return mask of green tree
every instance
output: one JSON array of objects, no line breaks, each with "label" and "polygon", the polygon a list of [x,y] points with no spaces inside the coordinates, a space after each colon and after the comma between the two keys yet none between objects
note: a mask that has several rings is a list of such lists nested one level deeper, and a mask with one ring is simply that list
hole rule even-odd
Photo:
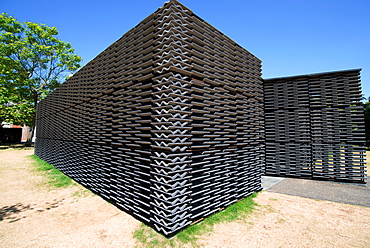
[{"label": "green tree", "polygon": [[45,97],[62,83],[66,76],[72,73],[80,67],[81,57],[76,55],[70,43],[62,41],[57,38],[58,32],[55,27],[49,27],[44,24],[40,24],[29,22],[22,23],[6,13],[0,14],[0,122],[5,121],[11,123],[25,125],[31,127],[31,135],[25,145],[30,145],[35,124],[36,114],[36,110],[38,102]]}]

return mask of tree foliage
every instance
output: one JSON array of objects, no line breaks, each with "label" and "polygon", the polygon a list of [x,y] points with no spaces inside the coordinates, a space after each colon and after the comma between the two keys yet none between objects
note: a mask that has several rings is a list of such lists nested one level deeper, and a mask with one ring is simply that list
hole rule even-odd
[{"label": "tree foliage", "polygon": [[33,112],[34,114],[34,109],[32,105],[27,101],[20,97],[16,89],[16,88],[5,85],[3,88],[3,84],[1,84],[0,91],[0,123],[4,122],[9,123],[25,125],[30,126],[32,122]]},{"label": "tree foliage", "polygon": [[58,32],[55,27],[49,27],[44,24],[40,24],[29,22],[22,23],[5,13],[0,15],[0,122],[4,121],[16,124],[25,124],[33,128],[35,121],[35,115],[37,103],[56,88],[58,87],[68,74],[72,73],[80,67],[81,58],[75,54],[73,49],[70,43],[62,41],[57,38]]}]

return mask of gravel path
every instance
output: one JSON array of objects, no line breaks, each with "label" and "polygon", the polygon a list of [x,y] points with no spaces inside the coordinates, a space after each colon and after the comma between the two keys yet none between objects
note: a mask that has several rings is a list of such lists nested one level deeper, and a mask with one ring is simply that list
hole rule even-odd
[{"label": "gravel path", "polygon": [[0,247],[134,247],[135,241],[132,237],[132,231],[141,226],[138,221],[98,197],[91,194],[78,185],[63,189],[50,189],[44,177],[38,172],[34,172],[29,155],[33,154],[33,150],[2,150],[0,154],[0,190],[1,194],[0,203]]},{"label": "gravel path", "polygon": [[[27,156],[32,154],[33,150],[0,150],[0,247],[100,247],[135,247],[135,240],[132,236],[132,232],[140,228],[140,222],[100,198],[89,193],[79,186],[74,186],[63,189],[52,189],[47,185],[44,177],[34,171],[30,160]],[[256,201],[259,205],[254,213],[244,220],[216,225],[212,233],[200,237],[198,242],[200,247],[370,247],[370,208],[310,199],[264,191],[257,196]]]},{"label": "gravel path", "polygon": [[260,206],[254,214],[244,221],[217,225],[211,236],[207,237],[204,243],[206,248],[217,247],[254,247],[259,247],[263,248],[268,247],[321,247],[326,248],[330,247],[334,248],[343,247],[357,247],[366,248],[370,247],[370,208],[349,205],[325,201],[317,201],[305,198],[263,191],[257,198],[256,201]]},{"label": "gravel path", "polygon": [[[319,181],[288,178],[265,176],[262,177],[262,186],[266,191],[304,197],[312,199],[323,200],[341,203],[370,207],[370,168],[368,167],[367,175],[368,177],[367,184],[345,183],[326,181]],[[370,165],[370,150],[367,153],[367,164]]]}]

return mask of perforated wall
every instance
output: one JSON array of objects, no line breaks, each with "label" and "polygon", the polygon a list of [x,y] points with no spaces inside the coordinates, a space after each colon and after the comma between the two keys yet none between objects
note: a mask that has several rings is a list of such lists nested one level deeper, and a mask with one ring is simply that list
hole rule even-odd
[{"label": "perforated wall", "polygon": [[265,174],[270,175],[289,176],[329,180],[366,183],[364,120],[364,114],[361,102],[360,69],[350,70],[272,79],[264,80],[265,110],[266,152],[266,161]]},{"label": "perforated wall", "polygon": [[264,164],[263,87],[261,76],[261,61],[176,1],[170,1],[136,26],[85,66],[39,104],[37,114],[37,137],[35,153],[41,158],[53,165],[78,182],[117,206],[150,225],[163,234],[170,236],[190,224],[261,189],[261,168]]}]

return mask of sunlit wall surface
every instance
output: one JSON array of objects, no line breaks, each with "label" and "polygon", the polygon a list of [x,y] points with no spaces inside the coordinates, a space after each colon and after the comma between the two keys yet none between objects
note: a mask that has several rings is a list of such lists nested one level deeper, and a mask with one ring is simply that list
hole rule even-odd
[{"label": "sunlit wall surface", "polygon": [[360,69],[271,79],[264,81],[265,109],[266,152],[266,162],[265,173],[269,175],[290,176],[316,179],[366,183],[364,120],[364,114],[361,100]]},{"label": "sunlit wall surface", "polygon": [[41,158],[53,165],[75,180],[120,208],[155,228],[159,232],[170,236],[188,225],[260,190],[261,169],[264,164],[263,87],[261,76],[261,61],[182,5],[176,1],[169,1],[101,53],[38,105],[37,137],[35,153]]}]

